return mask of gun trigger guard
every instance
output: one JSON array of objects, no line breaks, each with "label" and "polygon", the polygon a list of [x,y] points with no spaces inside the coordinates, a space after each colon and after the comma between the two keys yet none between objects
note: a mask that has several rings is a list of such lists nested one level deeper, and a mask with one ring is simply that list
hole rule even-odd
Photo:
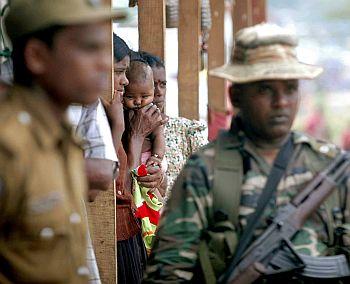
[{"label": "gun trigger guard", "polygon": [[[273,275],[290,272],[297,270],[301,270],[301,269],[305,268],[305,264],[298,254],[295,251],[292,246],[292,244],[289,239],[283,239],[281,242],[280,248],[275,253],[266,266],[267,268],[265,275]],[[287,264],[287,268],[283,269],[282,267],[286,267],[285,262],[287,260],[289,264],[289,268]],[[282,259],[282,261],[284,261],[283,265],[280,265]]]}]

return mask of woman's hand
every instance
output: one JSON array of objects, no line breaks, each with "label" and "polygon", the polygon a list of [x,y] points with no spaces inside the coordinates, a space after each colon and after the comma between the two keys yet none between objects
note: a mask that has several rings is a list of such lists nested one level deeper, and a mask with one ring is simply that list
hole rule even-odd
[{"label": "woman's hand", "polygon": [[124,117],[122,99],[122,95],[118,95],[115,91],[114,99],[108,100],[101,98],[102,103],[105,109],[107,117],[109,121],[111,128],[115,128],[120,134],[120,138],[125,130]]},{"label": "woman's hand", "polygon": [[158,166],[149,166],[148,165],[147,170],[148,175],[141,177],[137,177],[137,181],[138,181],[140,185],[150,189],[157,188],[162,195],[163,190],[162,185],[163,180],[164,182],[164,174],[160,167]]},{"label": "woman's hand", "polygon": [[[126,127],[124,144],[128,159],[128,166],[131,170],[137,167],[141,162],[141,158],[142,146],[146,137],[153,132],[155,128],[165,124],[168,120],[168,118],[163,118],[159,110],[156,105],[153,105],[148,108],[142,108],[138,110],[130,110],[125,113],[125,118],[129,120],[126,123]],[[152,185],[158,185],[154,180],[159,180],[159,176],[160,178],[162,172],[156,173],[151,169],[150,176],[142,178],[140,182],[144,183],[146,187],[151,188],[156,187]],[[153,172],[155,176],[152,176]]]},{"label": "woman's hand", "polygon": [[135,136],[146,137],[151,134],[154,129],[166,123],[168,119],[166,118],[162,118],[161,112],[156,105],[153,105],[148,108],[146,107],[136,110],[129,110],[126,116],[129,120],[128,127],[130,129],[127,129],[129,136]]}]

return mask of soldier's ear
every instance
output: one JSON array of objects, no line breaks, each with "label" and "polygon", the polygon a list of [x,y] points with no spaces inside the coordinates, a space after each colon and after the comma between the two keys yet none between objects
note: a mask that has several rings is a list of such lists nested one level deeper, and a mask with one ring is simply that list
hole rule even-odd
[{"label": "soldier's ear", "polygon": [[27,69],[35,76],[41,75],[46,72],[47,68],[48,68],[49,58],[49,49],[47,45],[43,42],[37,39],[29,39],[24,50],[24,58]]},{"label": "soldier's ear", "polygon": [[242,91],[239,85],[233,83],[230,87],[229,89],[229,93],[230,99],[232,106],[236,108],[240,108],[241,100],[241,95]]}]

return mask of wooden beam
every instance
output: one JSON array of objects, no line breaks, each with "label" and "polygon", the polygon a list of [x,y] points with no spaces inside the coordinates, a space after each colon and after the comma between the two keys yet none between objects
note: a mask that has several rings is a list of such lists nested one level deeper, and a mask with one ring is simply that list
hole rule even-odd
[{"label": "wooden beam", "polygon": [[[115,234],[116,230],[116,202],[114,189],[112,188],[105,192],[100,192],[97,198],[94,202],[87,205],[88,213],[88,218],[90,226],[90,230],[99,270],[102,283],[117,283],[116,245],[116,238]],[[109,92],[103,95],[107,98],[111,98],[113,92],[112,79],[113,71],[111,67],[111,74],[109,82]],[[111,38],[110,40],[111,44],[110,49],[111,59],[111,63],[113,63],[113,54],[112,31],[112,21],[111,23],[110,30]],[[104,2],[112,7],[112,0],[104,0]]]},{"label": "wooden beam", "polygon": [[145,1],[138,1],[138,20],[139,38],[139,42],[140,50],[146,51],[158,56],[164,60],[165,54],[165,0],[149,0]]},{"label": "wooden beam", "polygon": [[266,21],[266,0],[236,0],[234,4],[233,15],[233,28],[234,34],[239,30],[245,27],[251,26],[262,22]]},{"label": "wooden beam", "polygon": [[252,17],[253,17],[252,21],[253,25],[261,23],[267,21],[267,11],[266,0],[252,0]]},{"label": "wooden beam", "polygon": [[179,65],[178,77],[179,103],[179,115],[191,119],[199,119],[199,82],[200,60],[200,22],[201,0],[195,0],[191,1],[187,0],[179,0],[179,24],[178,37],[179,47],[178,51]]},{"label": "wooden beam", "polygon": [[[208,43],[208,66],[209,70],[222,65],[225,63],[225,46],[224,31],[225,1],[219,0],[212,0],[211,4],[212,26]],[[227,108],[226,101],[225,93],[226,87],[224,79],[208,76],[208,103],[211,110],[218,112],[225,112]]]},{"label": "wooden beam", "polygon": [[238,0],[234,1],[234,4],[232,12],[233,26],[233,31],[234,35],[235,35],[237,31],[244,27],[245,27],[249,26],[248,19],[249,19],[248,10],[248,1],[251,1],[249,0]]}]

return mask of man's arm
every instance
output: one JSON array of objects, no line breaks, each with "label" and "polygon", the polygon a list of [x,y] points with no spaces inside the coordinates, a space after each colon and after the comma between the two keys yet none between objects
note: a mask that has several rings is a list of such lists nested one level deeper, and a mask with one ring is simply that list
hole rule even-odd
[{"label": "man's arm", "polygon": [[88,106],[75,106],[69,108],[69,113],[72,124],[76,127],[76,132],[83,142],[82,147],[84,152],[86,173],[89,187],[88,196],[90,201],[94,201],[99,190],[108,190],[111,186],[116,173],[115,168],[117,158],[112,139],[111,133],[105,112],[100,101],[96,101],[95,103]]},{"label": "man's arm", "polygon": [[28,169],[26,167],[26,163],[23,159],[16,157],[15,152],[5,150],[0,146],[0,231],[4,230],[4,226],[6,226],[5,230],[11,233],[7,230],[11,229],[11,226],[7,226],[12,222],[16,222],[19,213],[17,212],[22,212],[21,207],[24,206],[23,202],[25,193],[26,179],[27,181],[26,174],[28,173]]},{"label": "man's arm", "polygon": [[191,282],[194,270],[197,264],[199,245],[203,230],[207,229],[209,217],[212,215],[212,196],[209,190],[209,182],[207,176],[207,171],[203,161],[196,154],[188,162],[184,169],[179,176],[173,188],[173,194],[166,206],[165,211],[161,219],[155,243],[147,266],[145,278],[145,283],[178,283]]},{"label": "man's arm", "polygon": [[90,158],[86,158],[85,161],[86,172],[88,179],[89,189],[108,190],[110,187],[114,178],[114,167],[115,162],[110,160],[102,159]]},{"label": "man's arm", "polygon": [[118,152],[118,150],[121,144],[121,140],[123,133],[125,129],[124,117],[122,101],[122,96],[115,95],[114,98],[109,101],[105,100],[106,99],[101,98],[101,101],[105,109],[106,113],[111,129],[112,137],[114,145],[115,151]]}]

